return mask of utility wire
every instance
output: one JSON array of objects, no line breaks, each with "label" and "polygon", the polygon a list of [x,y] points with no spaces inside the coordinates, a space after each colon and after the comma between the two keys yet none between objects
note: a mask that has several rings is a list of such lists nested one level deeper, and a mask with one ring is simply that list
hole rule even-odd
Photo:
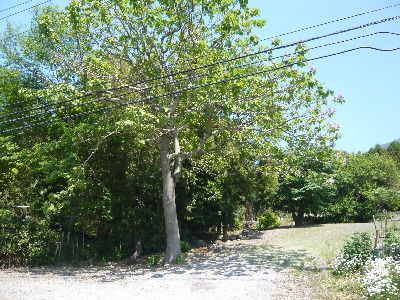
[{"label": "utility wire", "polygon": [[[0,133],[4,134],[17,131],[20,131],[27,128],[36,127],[40,125],[49,124],[49,123],[58,122],[62,120],[67,120],[91,114],[95,112],[104,112],[110,110],[119,108],[124,107],[135,104],[145,103],[162,97],[169,96],[191,90],[196,90],[200,88],[207,87],[231,81],[250,77],[293,66],[294,65],[322,59],[339,55],[355,51],[362,49],[368,49],[376,51],[385,52],[392,52],[400,50],[400,47],[395,48],[391,49],[382,49],[374,47],[366,46],[361,46],[341,51],[308,59],[302,60],[282,66],[271,69],[263,70],[243,75],[239,75],[210,83],[189,88],[187,88],[171,92],[166,94],[148,97],[143,99],[129,101],[110,106],[94,109],[90,111],[64,116],[62,118],[32,123],[26,125],[11,129],[1,131]],[[118,95],[118,97],[133,93],[133,92],[129,92]]]},{"label": "utility wire", "polygon": [[[396,4],[391,5],[384,7],[364,12],[349,16],[334,20],[306,27],[288,32],[273,36],[265,38],[259,41],[261,41],[271,39],[278,37],[287,35],[302,31],[303,31],[318,27],[337,22],[372,13],[380,11],[399,6],[400,2]],[[196,70],[198,69],[193,69],[195,70],[190,69],[190,70],[183,71],[176,73],[163,76],[162,76],[158,79],[162,79],[162,77],[165,77],[178,75],[184,73],[191,72]],[[278,49],[280,49],[292,46],[299,43],[310,41],[311,40],[305,40],[307,41],[302,41],[283,46],[278,47]],[[266,50],[264,51],[269,51],[276,50],[276,48],[271,48],[273,49]],[[52,1],[50,0],[42,3],[38,5],[40,5]],[[126,86],[119,87],[122,89],[130,86]],[[15,35],[14,36],[24,33],[25,31]],[[97,91],[97,93],[102,93],[102,91]],[[367,24],[364,24],[364,28],[365,27],[367,27]],[[255,54],[249,54],[252,55],[256,55],[257,53]],[[200,66],[199,68],[204,68]],[[204,67],[208,67],[210,66],[206,66]],[[157,78],[154,79],[157,80]]]},{"label": "utility wire", "polygon": [[[399,19],[400,17],[399,15],[367,23],[353,27],[318,36],[309,38],[303,41],[300,41],[263,50],[239,56],[233,58],[216,61],[212,63],[192,68],[179,71],[165,75],[161,76],[157,76],[149,79],[138,81],[134,83],[112,88],[89,92],[77,97],[61,101],[59,104],[67,103],[76,100],[94,95],[117,91],[122,89],[131,88],[135,86],[174,77],[175,76],[189,73],[190,74],[196,71],[227,63],[246,58],[267,53],[276,50],[278,50],[298,45],[304,43],[317,40],[324,38],[341,34],[364,28],[365,28],[392,21]],[[40,106],[35,108],[24,110],[17,113],[19,114],[36,110],[46,107],[47,106]],[[2,115],[5,116],[13,115],[13,113]]]},{"label": "utility wire", "polygon": [[[310,26],[280,34],[261,39],[258,41],[260,42],[273,39],[280,37],[285,36],[296,33],[309,30],[315,28],[342,21],[360,16],[369,14],[381,11],[399,6],[400,6],[400,3],[395,4],[380,8],[364,12],[341,18]],[[201,56],[197,56],[195,59],[199,58]],[[212,44],[216,41],[214,40],[213,39]],[[194,63],[194,60],[191,61]]]},{"label": "utility wire", "polygon": [[21,6],[30,2],[35,1],[33,0],[29,0],[27,1],[26,1],[22,3],[9,7],[5,9],[0,10],[0,13],[10,10],[17,7]]},{"label": "utility wire", "polygon": [[[356,14],[349,16],[333,20],[318,24],[287,32],[261,39],[258,41],[260,42],[273,39],[279,37],[285,36],[296,33],[308,30],[319,27],[338,22],[353,18],[360,16],[369,14],[381,11],[399,6],[400,6],[400,2],[395,4],[384,7]],[[191,60],[194,64],[194,60],[202,56],[198,56]],[[214,39],[211,43],[211,44],[216,43]]]},{"label": "utility wire", "polygon": [[355,14],[350,16],[344,17],[337,19],[325,22],[315,25],[310,26],[280,34],[268,37],[260,40],[261,41],[273,39],[284,36],[289,35],[300,32],[312,29],[330,24],[346,20],[365,15],[385,10],[399,6],[400,6],[400,3],[395,4],[380,8],[364,12]]},{"label": "utility wire", "polygon": [[[276,38],[279,37],[284,36],[311,29],[319,27],[338,22],[353,18],[360,16],[369,14],[385,10],[399,6],[400,6],[400,2],[395,4],[376,9],[359,13],[341,18],[314,25],[302,28],[272,36],[262,39],[259,41],[263,41]],[[3,11],[16,7],[29,2],[33,1],[34,0],[30,0],[23,3],[14,6],[4,10]],[[26,30],[26,31],[14,35],[9,37],[17,36],[26,32],[30,30]],[[51,0],[44,2],[34,6],[33,7],[44,4],[51,1]],[[173,76],[178,74],[172,74],[169,76]]]},{"label": "utility wire", "polygon": [[10,17],[18,14],[29,10],[31,9],[45,4],[51,2],[51,0],[46,0],[48,1],[45,1],[30,7],[23,10],[18,11],[7,16],[0,18],[0,20],[6,19]]},{"label": "utility wire", "polygon": [[[55,119],[38,122],[9,130],[8,131],[14,131],[20,128],[25,128],[36,127],[40,125],[52,123],[60,121],[70,120],[74,118],[90,115],[91,113],[105,111],[122,107],[130,105],[137,103],[145,103],[147,99],[143,100],[130,101],[125,103],[120,103],[111,107],[104,107],[91,110],[91,111],[79,113],[74,114],[65,116],[55,120]],[[238,98],[237,100],[242,100],[255,99],[270,95],[271,91],[265,93],[261,93],[251,96],[246,96]],[[288,92],[284,88],[292,86],[292,84],[288,84],[281,87],[278,91],[274,91],[274,93],[281,93]],[[127,92],[125,93],[119,94],[116,98],[127,95],[133,92]],[[105,97],[104,97],[104,99],[110,99]]]},{"label": "utility wire", "polygon": [[[56,106],[60,105],[60,102],[56,103],[51,103],[30,109],[27,111],[32,111],[40,109],[49,108],[54,108],[54,110],[66,109],[71,108],[85,106],[91,103],[95,103],[110,97],[105,97],[107,98],[94,99],[81,103],[72,104],[68,105],[58,108]],[[356,40],[372,36],[379,34],[389,34],[393,35],[400,36],[400,34],[396,33],[388,32],[375,32],[369,34],[355,37],[339,41],[337,41],[313,47],[307,50],[313,50],[329,46],[341,44],[347,42]],[[160,87],[167,85],[171,83],[179,83],[187,81],[204,77],[218,73],[220,71],[215,71],[210,73],[203,73],[193,77],[189,78],[181,78],[172,82],[163,83],[159,85],[154,86],[150,86],[140,89],[140,92],[150,89]],[[53,109],[50,111],[45,111],[30,115],[19,117],[12,119],[7,120],[0,122],[0,125],[17,122],[34,118],[44,115],[46,115],[54,113]],[[264,62],[270,60],[291,56],[291,54],[285,54],[279,56],[263,59],[258,61],[252,62],[237,66],[229,67],[223,70],[224,72],[253,65]],[[6,116],[21,114],[21,112],[12,112]]]}]

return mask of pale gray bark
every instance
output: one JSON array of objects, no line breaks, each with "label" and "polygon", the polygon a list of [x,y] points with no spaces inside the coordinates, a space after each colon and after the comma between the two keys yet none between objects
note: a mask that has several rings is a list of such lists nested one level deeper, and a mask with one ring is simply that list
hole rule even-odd
[{"label": "pale gray bark", "polygon": [[[163,204],[167,245],[165,253],[164,263],[174,263],[181,254],[179,226],[178,224],[175,199],[175,187],[178,174],[179,177],[180,165],[180,160],[175,160],[173,169],[172,169],[169,153],[169,148],[170,138],[166,133],[160,137],[160,159],[163,183]],[[178,136],[174,137],[175,150],[179,150],[179,145]]]}]

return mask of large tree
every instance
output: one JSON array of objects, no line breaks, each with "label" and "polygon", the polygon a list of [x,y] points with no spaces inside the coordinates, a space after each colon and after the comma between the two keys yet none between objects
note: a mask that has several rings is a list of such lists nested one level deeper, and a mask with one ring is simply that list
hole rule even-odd
[{"label": "large tree", "polygon": [[390,143],[387,149],[387,153],[396,161],[399,171],[400,169],[400,141],[398,140]]},{"label": "large tree", "polygon": [[336,178],[337,193],[335,202],[327,208],[326,212],[327,218],[333,221],[346,222],[350,221],[357,222],[367,222],[372,220],[373,216],[384,210],[389,211],[394,211],[398,210],[400,201],[399,186],[399,173],[394,160],[389,155],[380,155],[377,153],[360,153],[356,154],[341,154],[343,162],[337,171]]},{"label": "large tree", "polygon": [[305,215],[313,214],[315,216],[319,214],[333,199],[335,189],[334,180],[334,173],[336,168],[335,157],[332,148],[311,143],[300,142],[293,145],[283,154],[283,165],[280,176],[276,207],[291,214],[296,227],[303,225]]},{"label": "large tree", "polygon": [[[115,118],[124,130],[131,128],[141,133],[143,143],[158,145],[163,186],[162,195],[167,243],[165,262],[173,262],[180,254],[180,237],[175,199],[175,187],[181,175],[182,161],[217,149],[229,143],[244,145],[261,160],[285,141],[301,136],[321,140],[332,128],[326,130],[324,120],[332,114],[332,110],[324,110],[330,101],[341,102],[341,97],[332,99],[332,92],[326,90],[314,77],[315,69],[303,71],[306,50],[304,44],[298,44],[291,54],[274,58],[272,50],[260,44],[252,29],[266,23],[258,18],[259,10],[249,8],[245,0],[206,1],[200,0],[162,0],[139,1],[117,0],[74,0],[64,11],[50,6],[37,12],[32,25],[31,32],[15,37],[15,31],[10,29],[3,40],[2,45],[5,73],[30,79],[35,84],[18,90],[19,97],[31,100],[26,102],[15,101],[6,95],[3,101],[12,103],[4,107],[6,112],[34,109],[22,117],[13,115],[4,118],[12,121],[0,124],[2,130],[11,130],[16,123],[37,125],[40,129],[56,120],[60,120],[54,130],[57,136],[66,128],[83,122],[98,124],[104,117],[94,117],[95,112],[110,112],[107,117]],[[29,129],[30,135],[46,135],[47,130]],[[266,51],[257,55],[238,57],[261,49]],[[114,110],[121,107],[128,107],[123,112]],[[43,105],[40,111],[34,108]]]}]

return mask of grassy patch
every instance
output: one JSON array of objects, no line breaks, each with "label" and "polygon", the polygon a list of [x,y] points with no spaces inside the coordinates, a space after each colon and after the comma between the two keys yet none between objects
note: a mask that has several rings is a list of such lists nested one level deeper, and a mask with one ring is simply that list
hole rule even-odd
[{"label": "grassy patch", "polygon": [[303,227],[299,228],[289,228],[273,230],[266,232],[267,236],[268,244],[281,247],[287,250],[299,250],[306,251],[309,255],[324,259],[330,262],[334,259],[336,255],[341,249],[349,236],[356,232],[368,232],[373,234],[374,230],[374,225],[371,223],[346,223],[342,224],[327,224]]},{"label": "grassy patch", "polygon": [[342,248],[349,236],[356,232],[368,232],[372,235],[375,231],[373,223],[347,223],[345,224],[329,224],[310,226],[299,228],[284,228],[272,230],[264,232],[267,243],[266,247],[279,250],[281,256],[286,257],[289,262],[287,268],[292,270],[301,284],[306,286],[313,291],[313,299],[342,299],[355,300],[362,299],[361,294],[361,289],[359,284],[357,278],[334,276],[328,267]]},{"label": "grassy patch", "polygon": [[356,278],[333,276],[331,272],[325,270],[317,273],[308,274],[309,279],[308,281],[308,285],[315,290],[314,299],[327,300],[362,300],[362,291],[359,283]]}]

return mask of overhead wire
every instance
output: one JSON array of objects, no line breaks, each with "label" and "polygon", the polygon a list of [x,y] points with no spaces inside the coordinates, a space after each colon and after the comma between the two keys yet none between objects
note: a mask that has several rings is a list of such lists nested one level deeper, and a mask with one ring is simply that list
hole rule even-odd
[{"label": "overhead wire", "polygon": [[[98,99],[94,99],[87,101],[83,103],[75,103],[64,106],[57,108],[60,104],[64,104],[67,102],[62,102],[48,103],[48,104],[33,108],[29,110],[24,110],[31,112],[35,110],[43,109],[48,108],[52,109],[49,111],[45,111],[34,114],[1,121],[0,125],[8,124],[39,117],[40,116],[48,115],[54,113],[54,110],[62,110],[79,107],[86,106],[91,103],[96,103],[109,98],[109,97],[102,98]],[[261,63],[270,60],[292,56],[292,54],[285,54],[283,55],[266,58],[260,60],[226,68],[223,70],[216,71],[209,73],[204,73],[188,78],[181,78],[172,82],[173,84],[184,82],[188,80],[198,79],[221,72],[226,72],[232,70],[241,68]],[[372,36],[379,34],[388,34],[393,35],[400,36],[400,34],[391,32],[376,32],[368,34],[354,37],[321,45],[306,49],[310,51],[321,48],[340,44]],[[162,87],[171,83],[169,82],[154,86],[149,86],[142,88],[138,91],[133,91],[130,93],[138,92],[142,92],[154,88]],[[4,116],[10,116],[14,115],[23,114],[20,112],[13,112]]]},{"label": "overhead wire", "polygon": [[22,3],[15,5],[12,6],[4,9],[0,10],[0,13],[7,11],[12,9],[23,5],[31,2],[35,0],[29,0],[27,1],[26,1]]},{"label": "overhead wire", "polygon": [[[165,96],[184,92],[223,83],[234,80],[237,80],[254,76],[284,68],[289,67],[301,63],[309,62],[339,55],[363,49],[367,49],[376,51],[387,52],[392,52],[400,50],[400,47],[389,49],[383,49],[374,47],[366,46],[361,46],[353,48],[312,58],[299,61],[275,68],[276,69],[270,69],[232,77],[217,81],[192,88],[187,88],[175,91],[162,95],[153,96],[142,99],[137,100],[133,100],[117,104],[112,106],[108,106],[99,108],[86,112],[82,112],[56,119],[33,123],[28,124],[15,128],[0,131],[0,133],[5,134],[12,132],[20,131],[27,128],[34,127],[41,125],[57,122],[67,119],[67,120],[91,114],[94,112],[102,112],[123,107],[129,106],[129,105],[145,103],[159,98]],[[121,95],[116,96],[119,97],[130,93],[132,92],[128,92]]]},{"label": "overhead wire", "polygon": [[[135,86],[173,77],[179,75],[190,73],[215,66],[258,55],[264,54],[272,51],[279,50],[295,46],[300,44],[318,40],[320,39],[345,33],[360,29],[365,28],[400,19],[400,15],[386,18],[341,30],[318,36],[312,37],[305,40],[292,43],[254,52],[249,54],[242,55],[227,59],[221,60],[208,64],[175,72],[160,76],[153,77],[149,79],[141,80],[134,83],[122,85],[118,87],[88,92],[80,96],[68,99],[58,102],[58,104],[62,104],[81,99],[91,96],[110,92],[114,92],[122,89],[131,88]],[[2,117],[34,111],[43,108],[48,107],[48,105],[44,105],[16,112],[1,115],[0,117]]]},{"label": "overhead wire", "polygon": [[300,32],[312,29],[331,24],[339,22],[357,17],[377,12],[400,6],[400,3],[395,3],[397,4],[390,5],[380,8],[355,14],[353,15],[344,17],[314,25],[313,25],[299,29],[298,29],[284,33],[272,36],[266,38],[259,41],[269,40],[267,39],[273,39],[284,36],[289,35]]},{"label": "overhead wire", "polygon": [[[376,9],[359,13],[352,15],[329,21],[322,23],[302,28],[284,33],[262,39],[260,41],[276,38],[277,37],[289,35],[297,32],[304,31],[329,24],[334,23],[353,18],[360,16],[365,15],[395,7],[400,6],[400,2],[395,4]],[[180,74],[173,73],[175,74],[163,75],[166,76],[175,76]],[[43,4],[52,1],[50,0],[37,5],[41,5]],[[122,89],[128,87],[126,86],[127,85],[119,87]],[[269,49],[269,51],[275,50],[277,49]],[[306,41],[301,41],[297,43],[304,42],[308,42]],[[189,70],[190,72],[195,71],[193,70]],[[102,91],[98,91],[99,94]],[[20,33],[21,34],[24,32]]]},{"label": "overhead wire", "polygon": [[[29,10],[51,2],[53,0],[49,0],[42,2],[27,8],[13,13],[7,16],[0,18],[0,20],[6,19],[10,17]],[[18,7],[31,2],[35,0],[29,0],[24,2],[7,8],[2,10],[0,10],[0,13],[6,11],[10,10],[14,8]],[[17,36],[21,35],[30,31],[30,29],[28,29],[21,32],[12,35],[8,35],[5,37],[10,38],[17,37]]]},{"label": "overhead wire", "polygon": [[[74,113],[76,114],[64,116],[57,119],[43,121],[34,123],[34,126],[30,126],[33,124],[26,125],[18,128],[15,128],[11,130],[3,131],[6,132],[12,132],[23,127],[24,128],[36,127],[40,125],[48,124],[56,122],[68,120],[72,120],[74,118],[85,116],[89,115],[94,112],[107,111],[111,109],[109,108],[111,107],[103,107],[105,108],[100,108],[92,110],[88,112]],[[242,100],[255,99],[271,94],[270,90],[269,92],[258,94],[252,96],[248,96],[240,97],[237,99],[238,101]],[[137,103],[145,103],[145,101],[135,100],[137,101],[131,101],[123,103],[119,103],[119,104],[112,107],[111,108],[112,109],[116,109],[120,107],[123,107]],[[273,92],[276,93],[280,93],[287,92],[282,88],[291,87],[291,83],[282,87],[278,90]],[[117,98],[131,93],[129,92],[118,95],[117,94]]]},{"label": "overhead wire", "polygon": [[[260,41],[262,41],[292,34],[299,32],[308,30],[323,26],[330,24],[335,23],[353,18],[385,10],[399,6],[400,6],[400,3],[395,3],[397,4],[390,5],[376,9],[371,10],[344,17],[329,21],[318,24],[313,25],[294,30],[276,35],[261,39]],[[48,0],[39,4],[26,9],[27,10],[36,6],[38,6],[52,1]],[[26,1],[25,3],[32,1],[34,0],[29,0],[31,1]],[[171,76],[178,75],[176,74],[172,74]],[[299,41],[302,42],[308,42],[306,41]],[[18,13],[22,12],[21,10],[20,12],[16,12]],[[20,5],[24,4],[24,3],[20,4]],[[24,33],[22,32],[23,33],[18,33],[20,34]]]},{"label": "overhead wire", "polygon": [[[270,36],[259,40],[258,42],[275,39],[276,38],[300,32],[305,31],[319,27],[339,22],[357,17],[377,12],[382,11],[399,6],[400,6],[400,3],[395,3],[397,4],[390,5],[376,9],[371,10],[344,17],[317,24],[306,27],[305,27],[287,32],[276,35]],[[193,59],[191,63],[194,63],[196,59],[197,59],[201,56],[198,56]],[[211,42],[212,45],[215,41],[215,40]]]},{"label": "overhead wire", "polygon": [[[376,9],[371,10],[344,17],[317,24],[306,27],[279,34],[267,37],[259,40],[258,42],[275,39],[276,38],[289,35],[300,32],[305,31],[319,27],[339,22],[357,17],[377,12],[382,11],[399,6],[400,6],[400,3],[395,3],[397,4],[390,5]],[[192,59],[192,63],[194,63],[194,60],[199,58],[200,56],[195,57],[197,58]],[[211,42],[212,45],[215,41],[215,40]]]},{"label": "overhead wire", "polygon": [[51,2],[51,0],[48,0],[40,3],[27,8],[13,13],[7,16],[3,17],[0,18],[0,20],[3,20],[15,15],[16,15],[29,10],[31,9],[45,4]]}]

